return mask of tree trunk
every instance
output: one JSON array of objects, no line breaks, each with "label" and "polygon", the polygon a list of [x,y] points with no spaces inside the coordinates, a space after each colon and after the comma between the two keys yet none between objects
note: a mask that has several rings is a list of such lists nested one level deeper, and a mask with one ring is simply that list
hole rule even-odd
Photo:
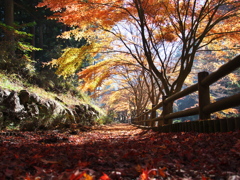
[{"label": "tree trunk", "polygon": [[43,34],[43,24],[42,21],[39,25],[39,48],[42,48],[43,50],[43,37],[44,39]]},{"label": "tree trunk", "polygon": [[[31,44],[33,44],[31,45],[35,47],[36,44],[35,39],[36,34],[35,27],[34,25],[31,29],[31,34],[33,35]],[[36,51],[32,51],[32,54],[31,52],[32,59],[35,59],[35,55],[36,57],[35,52]]]},{"label": "tree trunk", "polygon": [[14,1],[12,0],[4,0],[5,12],[5,23],[10,26],[13,26],[14,18]]},{"label": "tree trunk", "polygon": [[[162,115],[164,116],[172,113],[173,111],[173,102],[170,102],[167,104],[164,103],[163,106],[163,110]],[[164,119],[164,124],[168,125],[171,124],[172,124],[172,119]],[[167,97],[169,96],[163,96],[163,102]]]},{"label": "tree trunk", "polygon": [[[13,26],[14,22],[14,1],[12,0],[4,0],[4,7],[5,5],[4,9],[5,7],[4,11],[6,12],[4,12],[5,18],[4,16],[5,24],[9,26]],[[8,31],[6,34],[5,39],[6,37],[6,41],[14,41],[14,35],[12,31]]]},{"label": "tree trunk", "polygon": [[[8,59],[4,65],[6,67],[1,67],[8,71],[14,70],[12,69],[18,65],[18,64],[16,60],[15,49],[16,51],[15,42],[14,32],[13,28],[8,28],[4,33],[4,41],[5,45],[4,49],[5,49],[6,56]],[[14,25],[14,0],[4,0],[4,21],[7,26],[13,27]]]}]

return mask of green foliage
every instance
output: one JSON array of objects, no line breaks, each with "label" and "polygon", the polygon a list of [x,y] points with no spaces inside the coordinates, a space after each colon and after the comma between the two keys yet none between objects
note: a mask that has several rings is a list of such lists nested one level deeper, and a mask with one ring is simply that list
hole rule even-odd
[{"label": "green foliage", "polygon": [[19,50],[24,51],[22,52],[26,53],[34,51],[38,51],[42,49],[41,48],[37,48],[33,46],[28,43],[21,42],[19,41],[17,45],[19,46],[17,46]]},{"label": "green foliage", "polygon": [[13,90],[17,91],[22,89],[28,85],[26,83],[22,81],[21,77],[18,76],[20,75],[14,74],[5,74],[4,72],[0,72],[0,83],[2,88],[6,89]]},{"label": "green foliage", "polygon": [[97,123],[102,124],[110,124],[114,122],[114,120],[115,112],[111,110],[109,111],[105,114],[101,115],[96,121]]},{"label": "green foliage", "polygon": [[173,124],[177,123],[181,123],[183,121],[178,119],[177,120],[173,120]]},{"label": "green foliage", "polygon": [[[27,42],[27,40],[32,38],[32,34],[27,33],[16,29],[3,23],[0,23],[0,29],[4,32],[3,34],[5,35],[3,39],[1,39],[0,44],[0,67],[2,70],[6,70],[8,72],[21,74],[28,75],[34,72],[35,72],[35,70],[34,65],[33,67],[34,61],[29,56],[32,51],[38,51],[42,49],[38,48],[37,48],[31,45]],[[6,36],[10,34],[12,38],[12,40],[7,39]]]},{"label": "green foliage", "polygon": [[113,122],[113,118],[109,116],[105,116],[107,115],[103,116],[100,116],[96,121],[96,123],[101,124],[111,124]]}]

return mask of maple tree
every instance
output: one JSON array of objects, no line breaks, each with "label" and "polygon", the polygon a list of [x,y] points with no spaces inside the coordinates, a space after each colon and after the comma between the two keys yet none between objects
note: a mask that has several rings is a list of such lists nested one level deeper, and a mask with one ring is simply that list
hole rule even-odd
[{"label": "maple tree", "polygon": [[[146,1],[140,0],[129,0],[131,1],[117,0],[112,1],[104,0],[90,0],[86,1],[76,0],[62,0],[58,1],[50,0],[44,0],[39,6],[46,6],[56,13],[50,18],[55,18],[68,25],[77,28],[64,35],[70,34],[77,37],[90,37],[89,44],[98,42],[100,46],[101,39],[106,41],[105,45],[98,49],[98,53],[109,52],[107,53],[115,52],[127,54],[131,56],[142,68],[148,70],[161,84],[161,94],[164,96],[169,96],[181,90],[185,81],[192,69],[196,53],[208,47],[208,50],[223,42],[228,42],[234,39],[233,43],[225,43],[227,48],[231,50],[236,49],[236,42],[239,41],[239,22],[238,24],[240,2],[233,0],[163,0],[165,1],[151,0]],[[171,104],[164,114],[172,112],[172,106]],[[104,40],[103,35],[107,37]],[[168,123],[172,123],[170,119]]]}]

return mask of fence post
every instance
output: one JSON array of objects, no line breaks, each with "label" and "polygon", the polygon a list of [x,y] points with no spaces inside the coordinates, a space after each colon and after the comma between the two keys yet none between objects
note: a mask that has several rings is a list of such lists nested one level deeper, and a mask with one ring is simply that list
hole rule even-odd
[{"label": "fence post", "polygon": [[[151,112],[151,119],[157,118],[156,117],[156,110],[155,110]],[[151,121],[150,124],[151,127],[154,127],[155,125],[155,121]],[[152,104],[152,110],[155,106],[155,104]]]},{"label": "fence post", "polygon": [[[171,102],[166,104],[165,102],[164,102],[167,97],[168,99],[168,96],[163,96],[163,114],[162,112],[163,116],[163,117],[171,113],[172,113],[172,104],[174,103]],[[164,119],[164,124],[172,124],[172,119]]]},{"label": "fence post", "polygon": [[143,125],[143,121],[142,123],[143,119],[144,121],[143,117],[144,119],[143,114],[142,112],[139,119],[139,125]]},{"label": "fence post", "polygon": [[145,126],[143,125],[145,125],[144,119],[145,121],[145,115],[143,115],[144,113],[144,109],[141,116],[141,122],[142,120],[141,125]]},{"label": "fence post", "polygon": [[201,83],[204,78],[207,77],[209,73],[204,71],[205,72],[202,72],[198,73],[198,89],[199,105],[199,119],[202,120],[206,119],[210,119],[210,113],[204,113],[203,110],[204,106],[208,105],[209,103],[210,105],[210,93],[209,86],[203,86]]},{"label": "fence post", "polygon": [[[162,98],[163,104],[163,108],[162,106],[163,109],[163,113],[162,111],[163,118],[166,114],[167,116],[167,106],[164,101],[165,101],[165,99],[169,96],[163,96]],[[166,124],[167,124],[167,121],[164,117],[163,123]]]},{"label": "fence post", "polygon": [[140,125],[141,116],[139,114],[137,117],[137,125]]},{"label": "fence post", "polygon": [[131,124],[135,124],[136,117],[131,116],[130,124],[131,122]]},{"label": "fence post", "polygon": [[[146,116],[146,120],[149,120],[150,119],[149,114],[149,110],[147,110],[146,113],[147,113]],[[146,123],[147,126],[150,126],[150,123],[152,122],[148,121]]]},{"label": "fence post", "polygon": [[146,122],[143,122],[143,125],[146,126],[148,125],[148,122],[145,121],[148,120],[148,114],[146,109],[142,112],[147,114],[143,115],[143,120]]}]

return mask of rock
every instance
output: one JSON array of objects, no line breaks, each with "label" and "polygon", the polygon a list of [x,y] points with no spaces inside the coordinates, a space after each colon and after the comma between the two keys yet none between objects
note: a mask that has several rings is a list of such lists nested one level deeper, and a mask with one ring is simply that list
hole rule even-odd
[{"label": "rock", "polygon": [[32,117],[37,117],[35,116],[39,115],[39,111],[40,113],[39,108],[37,105],[38,104],[33,103],[32,104],[28,104],[27,106],[27,110],[28,114]]},{"label": "rock", "polygon": [[0,115],[1,113],[0,121],[0,125],[2,129],[12,122],[16,125],[20,125],[20,130],[26,130],[30,131],[38,129],[42,127],[45,129],[57,127],[61,124],[69,125],[73,123],[76,124],[89,125],[93,122],[95,117],[98,115],[97,111],[93,108],[87,105],[79,104],[81,105],[74,105],[70,107],[67,107],[66,104],[60,102],[54,99],[52,100],[42,98],[35,94],[31,93],[26,90],[22,90],[19,92],[4,90],[0,88]]},{"label": "rock", "polygon": [[44,115],[48,115],[49,114],[48,107],[44,104],[40,104],[38,105],[39,111],[39,113],[42,117]]},{"label": "rock", "polygon": [[76,123],[81,123],[81,121],[85,118],[84,113],[87,111],[85,111],[83,106],[79,105],[74,105],[76,106],[71,107],[72,111],[74,114]]},{"label": "rock", "polygon": [[29,103],[33,103],[40,104],[41,102],[40,97],[33,93],[31,94],[30,95],[30,99]]},{"label": "rock", "polygon": [[30,93],[26,90],[21,90],[18,96],[19,96],[20,102],[20,104],[25,105],[29,102],[30,97]]},{"label": "rock", "polygon": [[66,110],[68,118],[69,119],[71,123],[76,123],[76,121],[74,113],[71,109],[67,108],[64,110]]},{"label": "rock", "polygon": [[57,107],[59,109],[63,109],[65,108],[61,108],[63,107],[58,103],[53,100],[47,100],[46,102],[48,105],[50,109],[48,109],[52,111],[52,113],[56,113],[54,112],[58,113]]},{"label": "rock", "polygon": [[9,96],[11,92],[7,90],[0,89],[0,105],[2,103],[4,99],[5,99]]},{"label": "rock", "polygon": [[65,107],[59,103],[55,101],[50,101],[49,103],[51,110],[52,108],[52,113],[55,115],[63,115],[64,114],[65,116],[66,112],[65,109],[67,108]]},{"label": "rock", "polygon": [[5,99],[3,101],[3,105],[11,111],[17,113],[21,112],[24,108],[24,106],[20,104],[20,100],[18,96],[18,93],[14,91],[12,91],[9,96]]}]

